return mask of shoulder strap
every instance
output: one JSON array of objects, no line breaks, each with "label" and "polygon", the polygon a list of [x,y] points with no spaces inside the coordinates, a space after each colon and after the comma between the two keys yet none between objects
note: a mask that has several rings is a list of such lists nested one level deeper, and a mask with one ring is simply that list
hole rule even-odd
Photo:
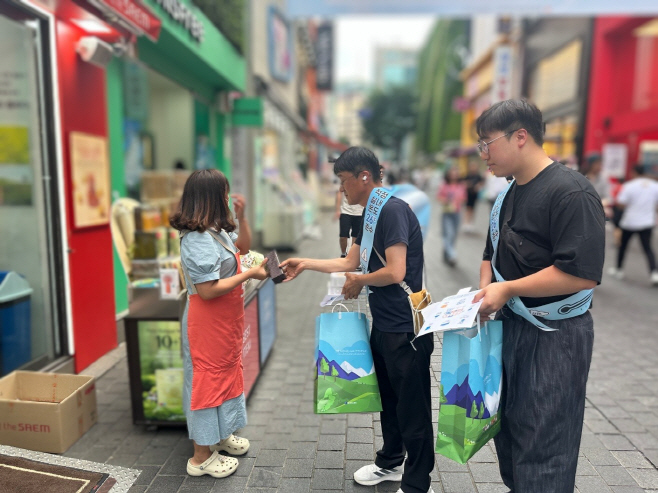
[{"label": "shoulder strap", "polygon": [[219,234],[209,229],[208,228],[207,232],[214,238],[227,250],[234,254],[237,254],[237,249],[234,247],[229,247],[227,243],[222,239],[221,234]]},{"label": "shoulder strap", "polygon": [[[399,283],[399,284],[408,295],[409,295],[413,294],[412,290],[408,286],[405,281],[403,281]],[[384,266],[388,265],[387,264],[385,260],[382,257],[374,246],[373,245],[373,249],[376,254]]]},{"label": "shoulder strap", "polygon": [[362,272],[367,273],[370,256],[374,240],[374,235],[379,216],[384,206],[392,195],[392,193],[378,186],[372,190],[365,208],[365,212],[363,222],[363,230],[360,247],[360,261]]},{"label": "shoulder strap", "polygon": [[[216,240],[227,250],[234,254],[237,254],[237,249],[229,247],[227,243],[222,239],[220,235],[215,232],[208,229],[207,232]],[[181,258],[180,264],[185,278],[189,284],[191,288],[191,294],[197,294],[197,291],[195,285],[192,281],[188,271],[184,263]],[[179,233],[181,244],[184,236],[188,234],[191,230],[184,230]]]},{"label": "shoulder strap", "polygon": [[[181,256],[180,264],[185,280],[189,283],[192,294],[197,294],[197,291],[195,285],[192,281],[188,271],[183,261]],[[181,244],[183,239],[191,230],[184,230],[179,232],[179,236]]]},{"label": "shoulder strap", "polygon": [[[539,321],[536,316],[542,317],[548,320],[559,320],[576,316],[586,312],[589,308],[593,293],[593,289],[581,291],[563,300],[528,309],[518,296],[511,298],[506,304],[512,311],[525,319],[543,331],[552,331],[556,330]],[[503,283],[505,280],[496,268],[497,247],[501,228],[511,219],[515,187],[510,184],[506,191],[500,194],[491,212],[490,229],[492,244],[494,250],[491,262],[495,280]],[[507,192],[511,192],[503,220],[500,217],[500,208]]]}]

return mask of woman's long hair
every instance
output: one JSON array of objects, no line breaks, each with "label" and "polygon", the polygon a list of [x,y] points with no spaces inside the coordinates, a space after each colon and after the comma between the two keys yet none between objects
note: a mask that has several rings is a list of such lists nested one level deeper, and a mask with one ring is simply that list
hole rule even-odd
[{"label": "woman's long hair", "polygon": [[458,171],[455,167],[451,166],[447,167],[444,173],[444,182],[447,184],[459,183],[459,178]]},{"label": "woman's long hair", "polygon": [[229,208],[227,199],[230,188],[228,181],[223,173],[215,169],[205,169],[193,172],[186,181],[178,209],[170,218],[170,223],[172,227],[180,231],[187,230],[203,232],[210,228],[232,232],[236,229],[232,214]]}]

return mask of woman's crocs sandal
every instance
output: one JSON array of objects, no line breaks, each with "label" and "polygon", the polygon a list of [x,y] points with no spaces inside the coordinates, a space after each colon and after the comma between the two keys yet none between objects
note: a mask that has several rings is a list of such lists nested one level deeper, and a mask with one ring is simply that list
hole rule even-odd
[{"label": "woman's crocs sandal", "polygon": [[225,452],[229,453],[233,455],[242,455],[246,454],[249,448],[250,444],[249,440],[245,438],[238,437],[234,435],[231,435],[225,439],[220,441],[218,444],[210,446],[211,451]]},{"label": "woman's crocs sandal", "polygon": [[188,459],[187,466],[187,474],[191,476],[196,476],[209,475],[216,478],[224,478],[234,473],[238,467],[238,460],[234,458],[221,455],[216,451],[214,451],[208,460],[197,466],[193,465]]}]

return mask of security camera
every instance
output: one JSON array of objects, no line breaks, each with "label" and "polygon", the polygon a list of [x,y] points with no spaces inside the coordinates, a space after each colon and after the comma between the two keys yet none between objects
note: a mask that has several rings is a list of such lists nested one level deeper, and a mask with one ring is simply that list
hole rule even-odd
[{"label": "security camera", "polygon": [[80,39],[76,46],[76,51],[80,56],[83,61],[91,63],[100,67],[104,67],[111,61],[114,54],[114,50],[113,46],[94,36],[87,36]]}]

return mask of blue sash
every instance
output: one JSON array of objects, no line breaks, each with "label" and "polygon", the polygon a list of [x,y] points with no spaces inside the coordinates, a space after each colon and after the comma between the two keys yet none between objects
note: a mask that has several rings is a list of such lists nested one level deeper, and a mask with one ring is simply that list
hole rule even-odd
[{"label": "blue sash", "polygon": [[368,273],[368,266],[373,247],[374,234],[379,216],[383,207],[392,195],[391,193],[383,188],[374,188],[369,197],[365,210],[363,229],[363,233],[360,248],[360,263],[363,274]]},{"label": "blue sash", "polygon": [[[528,309],[517,295],[507,302],[507,306],[514,312],[542,330],[547,331],[557,330],[549,327],[537,320],[536,316],[551,320],[558,320],[570,318],[583,314],[589,309],[594,289],[588,289],[574,294],[563,300]],[[494,252],[491,262],[496,281],[501,282],[505,281],[495,267],[496,263],[497,248],[500,235],[501,225],[500,211],[505,197],[515,182],[514,179],[503,193],[498,196],[492,209],[490,219],[490,236]],[[507,207],[511,207],[514,205],[509,203]]]}]

